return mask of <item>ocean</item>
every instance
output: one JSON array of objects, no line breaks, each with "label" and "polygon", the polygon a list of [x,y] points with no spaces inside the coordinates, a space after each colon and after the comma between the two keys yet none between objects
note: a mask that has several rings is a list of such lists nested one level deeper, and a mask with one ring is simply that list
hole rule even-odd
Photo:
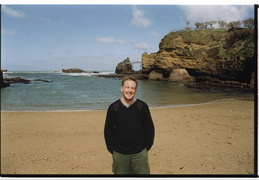
[{"label": "ocean", "polygon": [[[112,74],[115,72],[107,71],[108,72],[90,73],[73,73],[51,72],[4,72],[4,77],[8,78],[13,77],[20,77],[28,80],[32,80],[31,84],[23,84],[19,83],[13,84],[6,88],[1,88],[1,111],[65,111],[98,110],[106,110],[110,104],[117,100],[121,97],[120,87],[121,83],[121,79],[111,78],[97,77],[98,74]],[[139,84],[136,95],[136,98],[143,100],[148,104],[150,108],[171,107],[196,105],[221,100],[246,98],[253,99],[253,93],[237,93],[230,90],[219,91],[211,92],[204,90],[189,88],[181,84],[157,81],[139,80]],[[37,79],[47,80],[52,82],[33,81]]]}]

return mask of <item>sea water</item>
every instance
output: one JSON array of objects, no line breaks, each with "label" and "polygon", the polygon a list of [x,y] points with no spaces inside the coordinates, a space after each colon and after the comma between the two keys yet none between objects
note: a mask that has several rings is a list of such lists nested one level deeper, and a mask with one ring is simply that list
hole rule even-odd
[{"label": "sea water", "polygon": [[[3,76],[7,78],[14,77],[19,77],[24,79],[31,80],[32,84],[24,84],[18,83],[12,84],[8,87],[1,89],[1,110],[6,111],[53,111],[88,110],[102,110],[107,109],[110,104],[121,97],[121,93],[120,88],[121,84],[121,80],[116,78],[109,78],[99,77],[96,75],[105,74],[112,74],[115,72],[104,72],[94,73],[90,72],[86,73],[73,73],[51,72],[5,72]],[[240,98],[253,98],[253,94],[235,93],[230,90],[228,91],[223,91],[211,92],[204,90],[189,88],[182,84],[156,81],[139,80],[139,85],[137,90],[136,97],[144,101],[152,108],[175,106],[186,106],[212,102],[220,100]],[[33,81],[37,79],[47,80],[52,82]]]}]

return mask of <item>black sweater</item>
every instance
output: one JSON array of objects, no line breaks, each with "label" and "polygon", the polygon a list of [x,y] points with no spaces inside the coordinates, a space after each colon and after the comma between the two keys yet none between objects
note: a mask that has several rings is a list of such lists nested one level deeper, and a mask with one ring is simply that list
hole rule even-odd
[{"label": "black sweater", "polygon": [[[145,147],[148,151],[152,147],[154,139],[155,129],[154,131],[154,126],[149,109],[147,104],[137,99],[129,108],[125,107],[120,100],[118,100],[110,105],[107,112],[106,120],[104,129],[104,133],[106,145],[109,152],[112,153],[115,151],[124,154],[135,154],[141,152]],[[117,111],[115,111],[114,104],[119,102],[119,107]],[[142,103],[142,108],[140,109],[138,108],[137,103],[138,101]]]}]

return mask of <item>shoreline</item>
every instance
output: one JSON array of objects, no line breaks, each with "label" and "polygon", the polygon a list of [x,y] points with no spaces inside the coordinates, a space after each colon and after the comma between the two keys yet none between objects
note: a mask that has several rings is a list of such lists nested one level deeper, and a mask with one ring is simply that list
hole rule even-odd
[{"label": "shoreline", "polygon": [[[247,93],[254,93],[255,89],[254,84],[235,81],[220,81],[216,82],[212,81],[208,81],[203,82],[203,81],[198,83],[198,82],[194,83],[190,82],[184,83],[184,86],[190,88],[208,90],[212,91],[217,90],[229,88],[233,90],[233,91]],[[23,71],[25,72],[20,71],[16,71],[4,72],[4,74],[21,73],[58,73],[70,75],[94,77],[117,79],[121,79],[122,78],[126,75],[131,75],[138,79],[139,80],[148,80],[147,75],[145,74],[140,73],[140,71],[134,71],[133,73],[127,74],[117,74],[113,71],[95,71],[73,72],[67,73],[60,71]],[[32,80],[22,79],[20,77],[10,78],[6,78],[6,77],[2,79],[9,84],[9,85],[13,83],[18,83],[31,84]],[[165,82],[172,83],[166,77],[163,81]],[[40,81],[47,82],[51,82],[51,81],[40,79]],[[181,82],[175,82],[178,83],[183,83]]]},{"label": "shoreline", "polygon": [[[159,106],[155,107],[149,106],[150,109],[156,109],[169,108],[182,107],[197,106],[204,105],[217,102],[224,101],[240,100],[244,100],[253,101],[255,100],[251,98],[252,96],[250,97],[242,97],[226,98],[214,100],[207,102],[203,102],[195,104],[185,104],[169,105]],[[73,110],[1,110],[1,112],[76,112],[93,111],[106,111],[108,109],[108,105],[106,109],[91,109]]]},{"label": "shoreline", "polygon": [[[156,135],[154,144],[149,153],[149,161],[151,170],[151,174],[158,175],[222,175],[233,174],[249,176],[254,174],[254,132],[254,101],[241,99],[239,100],[225,100],[197,106],[173,107],[150,109],[155,126]],[[71,175],[112,175],[111,167],[112,161],[111,155],[106,148],[103,135],[103,131],[106,114],[106,110],[94,110],[94,111],[28,112],[1,112],[1,173],[7,175],[23,175],[27,174],[36,175],[52,174]]]}]

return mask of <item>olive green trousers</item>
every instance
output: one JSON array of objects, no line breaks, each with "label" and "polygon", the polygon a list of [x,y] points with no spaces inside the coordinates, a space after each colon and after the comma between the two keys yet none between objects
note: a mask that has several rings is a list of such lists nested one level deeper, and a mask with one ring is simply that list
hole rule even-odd
[{"label": "olive green trousers", "polygon": [[114,174],[150,174],[150,171],[148,159],[148,153],[146,149],[145,149],[139,153],[130,155],[125,155],[114,151],[112,156],[113,158],[113,162],[112,169]]}]

